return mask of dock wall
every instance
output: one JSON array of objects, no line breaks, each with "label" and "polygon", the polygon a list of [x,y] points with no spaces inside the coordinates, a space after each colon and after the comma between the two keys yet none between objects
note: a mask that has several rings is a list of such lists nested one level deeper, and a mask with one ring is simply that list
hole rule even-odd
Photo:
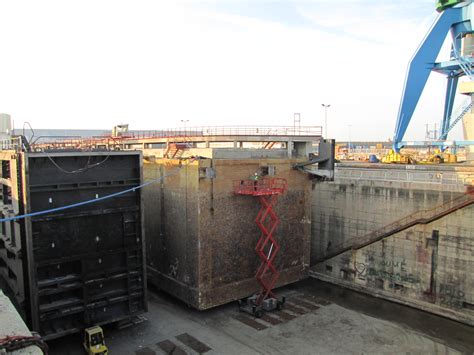
[{"label": "dock wall", "polygon": [[429,166],[379,166],[369,167],[348,164],[337,166],[335,182],[314,183],[312,199],[312,250],[311,254],[312,276],[347,287],[412,306],[470,324],[474,324],[474,277],[471,272],[474,266],[474,204],[462,208],[429,223],[415,225],[358,250],[351,250],[319,263],[338,245],[363,238],[369,234],[393,222],[422,210],[427,210],[462,196],[472,183],[474,169],[467,167]]}]

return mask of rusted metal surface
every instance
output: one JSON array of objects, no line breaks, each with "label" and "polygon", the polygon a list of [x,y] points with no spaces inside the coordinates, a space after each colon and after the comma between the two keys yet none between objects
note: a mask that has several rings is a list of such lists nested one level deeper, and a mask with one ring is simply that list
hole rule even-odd
[{"label": "rusted metal surface", "polygon": [[275,317],[268,315],[268,313],[264,313],[261,319],[273,325],[281,324],[282,322],[281,320]]},{"label": "rusted metal surface", "polygon": [[251,327],[258,331],[262,330],[267,329],[267,326],[266,326],[261,323],[260,323],[249,316],[245,315],[241,314],[243,315],[238,315],[234,317],[237,320],[245,324],[246,325]]},{"label": "rusted metal surface", "polygon": [[287,301],[284,306],[285,309],[290,311],[296,314],[301,315],[309,313],[309,311],[290,303]]},{"label": "rusted metal surface", "polygon": [[273,314],[285,320],[285,321],[289,321],[294,319],[297,317],[285,311],[281,310],[278,311],[275,311],[271,314]]},{"label": "rusted metal surface", "polygon": [[211,348],[197,339],[191,335],[187,333],[184,333],[177,336],[176,337],[177,339],[195,351],[200,354],[205,353],[213,349],[211,349]]},{"label": "rusted metal surface", "polygon": [[187,353],[180,347],[171,341],[169,340],[165,340],[158,343],[157,344],[166,354],[175,355],[187,355]]}]

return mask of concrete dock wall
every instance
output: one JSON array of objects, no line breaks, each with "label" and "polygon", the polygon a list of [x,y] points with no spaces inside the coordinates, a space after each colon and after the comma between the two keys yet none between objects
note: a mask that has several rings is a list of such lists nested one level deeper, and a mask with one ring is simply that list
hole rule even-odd
[{"label": "concrete dock wall", "polygon": [[324,280],[399,302],[474,325],[474,278],[471,271],[474,267],[474,205],[467,206],[430,223],[416,225],[361,249],[346,252],[321,263],[316,263],[342,243],[363,238],[369,233],[417,211],[429,209],[463,195],[472,181],[474,169],[436,166],[415,168],[402,166],[373,168],[342,165],[337,168],[336,181],[329,183],[316,183],[313,188],[312,207],[312,275]]},{"label": "concrete dock wall", "polygon": [[[24,322],[22,318],[8,297],[7,297],[0,288],[0,339],[3,339],[7,337],[12,337],[19,336],[28,337],[33,336]],[[43,351],[36,345],[31,345],[22,349],[5,352],[11,355],[42,355]],[[4,350],[0,350],[0,354],[4,354]]]}]

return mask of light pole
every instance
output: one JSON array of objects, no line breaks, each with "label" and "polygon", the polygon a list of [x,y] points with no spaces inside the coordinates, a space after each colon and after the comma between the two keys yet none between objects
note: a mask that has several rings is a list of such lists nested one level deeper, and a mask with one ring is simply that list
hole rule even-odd
[{"label": "light pole", "polygon": [[348,125],[349,134],[348,149],[348,153],[352,152],[351,151],[351,126],[353,125]]},{"label": "light pole", "polygon": [[328,108],[332,105],[328,104],[321,104],[323,108],[324,106],[325,112],[325,136],[324,138],[328,139],[327,132],[327,112]]},{"label": "light pole", "polygon": [[184,125],[184,126],[185,136],[186,134],[186,130],[187,122],[189,122],[189,119],[185,120],[181,120],[181,121]]}]

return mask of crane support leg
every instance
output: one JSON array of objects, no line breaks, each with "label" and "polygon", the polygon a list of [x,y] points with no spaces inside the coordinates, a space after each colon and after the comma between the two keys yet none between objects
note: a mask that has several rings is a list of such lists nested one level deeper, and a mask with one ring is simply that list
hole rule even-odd
[{"label": "crane support leg", "polygon": [[395,151],[399,150],[398,143],[402,141],[417,104],[431,72],[444,41],[450,29],[454,24],[462,21],[462,8],[449,8],[440,14],[437,20],[427,35],[411,60],[409,64],[403,92],[398,114],[393,142]]},{"label": "crane support leg", "polygon": [[447,77],[447,85],[445,103],[443,118],[442,124],[441,126],[440,137],[442,137],[446,134],[451,122],[451,117],[453,109],[454,100],[455,98],[458,81],[458,77]]}]

